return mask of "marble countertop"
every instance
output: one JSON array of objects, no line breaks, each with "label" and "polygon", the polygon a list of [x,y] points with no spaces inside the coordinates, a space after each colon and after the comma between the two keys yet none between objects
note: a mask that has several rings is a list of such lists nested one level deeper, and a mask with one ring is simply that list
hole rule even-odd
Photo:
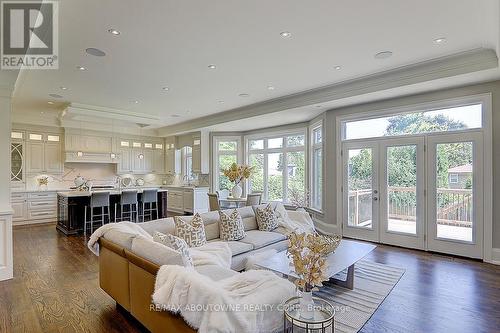
[{"label": "marble countertop", "polygon": [[162,188],[167,189],[183,189],[194,190],[201,189],[206,190],[204,189],[209,189],[209,186],[191,186],[173,185],[163,185]]},{"label": "marble countertop", "polygon": [[[57,194],[66,197],[89,197],[92,193],[105,192],[109,192],[111,196],[112,195],[120,195],[122,191],[132,190],[136,190],[139,192],[137,193],[142,193],[144,189],[148,189],[148,187],[144,187],[146,188],[127,188],[120,190],[115,189],[113,190],[107,190],[85,191],[58,191]],[[158,192],[167,192],[167,190],[162,188],[158,188]]]}]

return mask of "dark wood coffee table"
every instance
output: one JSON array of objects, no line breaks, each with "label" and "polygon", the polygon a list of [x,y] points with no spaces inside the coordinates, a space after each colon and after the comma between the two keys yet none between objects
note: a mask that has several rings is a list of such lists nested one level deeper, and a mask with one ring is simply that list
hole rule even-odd
[{"label": "dark wood coffee table", "polygon": [[[330,278],[329,282],[339,285],[346,288],[353,289],[354,277],[354,264],[377,247],[371,244],[357,241],[343,239],[334,253],[329,254],[327,258],[328,268],[326,275]],[[287,277],[298,278],[294,271],[293,265],[287,256],[285,250],[270,257],[257,262],[255,265],[261,268],[280,273]]]}]

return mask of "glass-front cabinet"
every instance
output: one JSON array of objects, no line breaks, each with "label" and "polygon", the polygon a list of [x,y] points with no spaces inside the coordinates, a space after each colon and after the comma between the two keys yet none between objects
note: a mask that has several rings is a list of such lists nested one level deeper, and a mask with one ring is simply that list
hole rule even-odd
[{"label": "glass-front cabinet", "polygon": [[21,182],[24,181],[23,172],[23,143],[19,143],[13,142],[11,144],[11,181],[17,182]]}]

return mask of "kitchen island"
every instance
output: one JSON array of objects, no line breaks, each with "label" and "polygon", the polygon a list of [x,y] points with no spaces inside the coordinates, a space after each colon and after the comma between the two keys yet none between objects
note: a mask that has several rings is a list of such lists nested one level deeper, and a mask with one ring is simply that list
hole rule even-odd
[{"label": "kitchen island", "polygon": [[[57,229],[66,235],[78,234],[83,232],[85,215],[85,207],[90,205],[91,192],[87,191],[61,191],[57,193],[57,200],[58,210]],[[158,188],[158,208],[159,218],[167,218],[167,189]],[[110,192],[110,217],[112,221],[114,219],[115,203],[119,203],[122,190],[114,189],[115,190],[103,191],[93,191],[96,192]],[[143,188],[133,189],[138,191],[138,200],[141,200]],[[128,187],[126,190],[131,190]]]}]

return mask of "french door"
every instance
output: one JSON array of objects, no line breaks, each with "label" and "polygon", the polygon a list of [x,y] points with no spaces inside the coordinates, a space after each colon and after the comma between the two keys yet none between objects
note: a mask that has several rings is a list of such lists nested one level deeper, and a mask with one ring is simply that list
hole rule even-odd
[{"label": "french door", "polygon": [[482,132],[469,131],[451,134],[443,133],[426,135],[344,142],[342,147],[343,175],[343,236],[417,249],[421,249],[476,258],[483,258],[483,209],[482,205],[483,185],[483,157]]},{"label": "french door", "polygon": [[420,249],[424,248],[424,205],[423,201],[424,173],[424,137],[410,137],[345,143],[343,147],[344,181],[343,188],[344,204],[343,232],[345,236],[378,242]]},{"label": "french door", "polygon": [[[429,195],[427,199],[428,213],[427,220],[428,250],[447,253],[476,258],[483,258],[483,252],[483,148],[481,132],[469,132],[460,134],[445,134],[429,136],[428,141],[428,182],[427,186]],[[463,162],[455,163],[456,159]]]}]

